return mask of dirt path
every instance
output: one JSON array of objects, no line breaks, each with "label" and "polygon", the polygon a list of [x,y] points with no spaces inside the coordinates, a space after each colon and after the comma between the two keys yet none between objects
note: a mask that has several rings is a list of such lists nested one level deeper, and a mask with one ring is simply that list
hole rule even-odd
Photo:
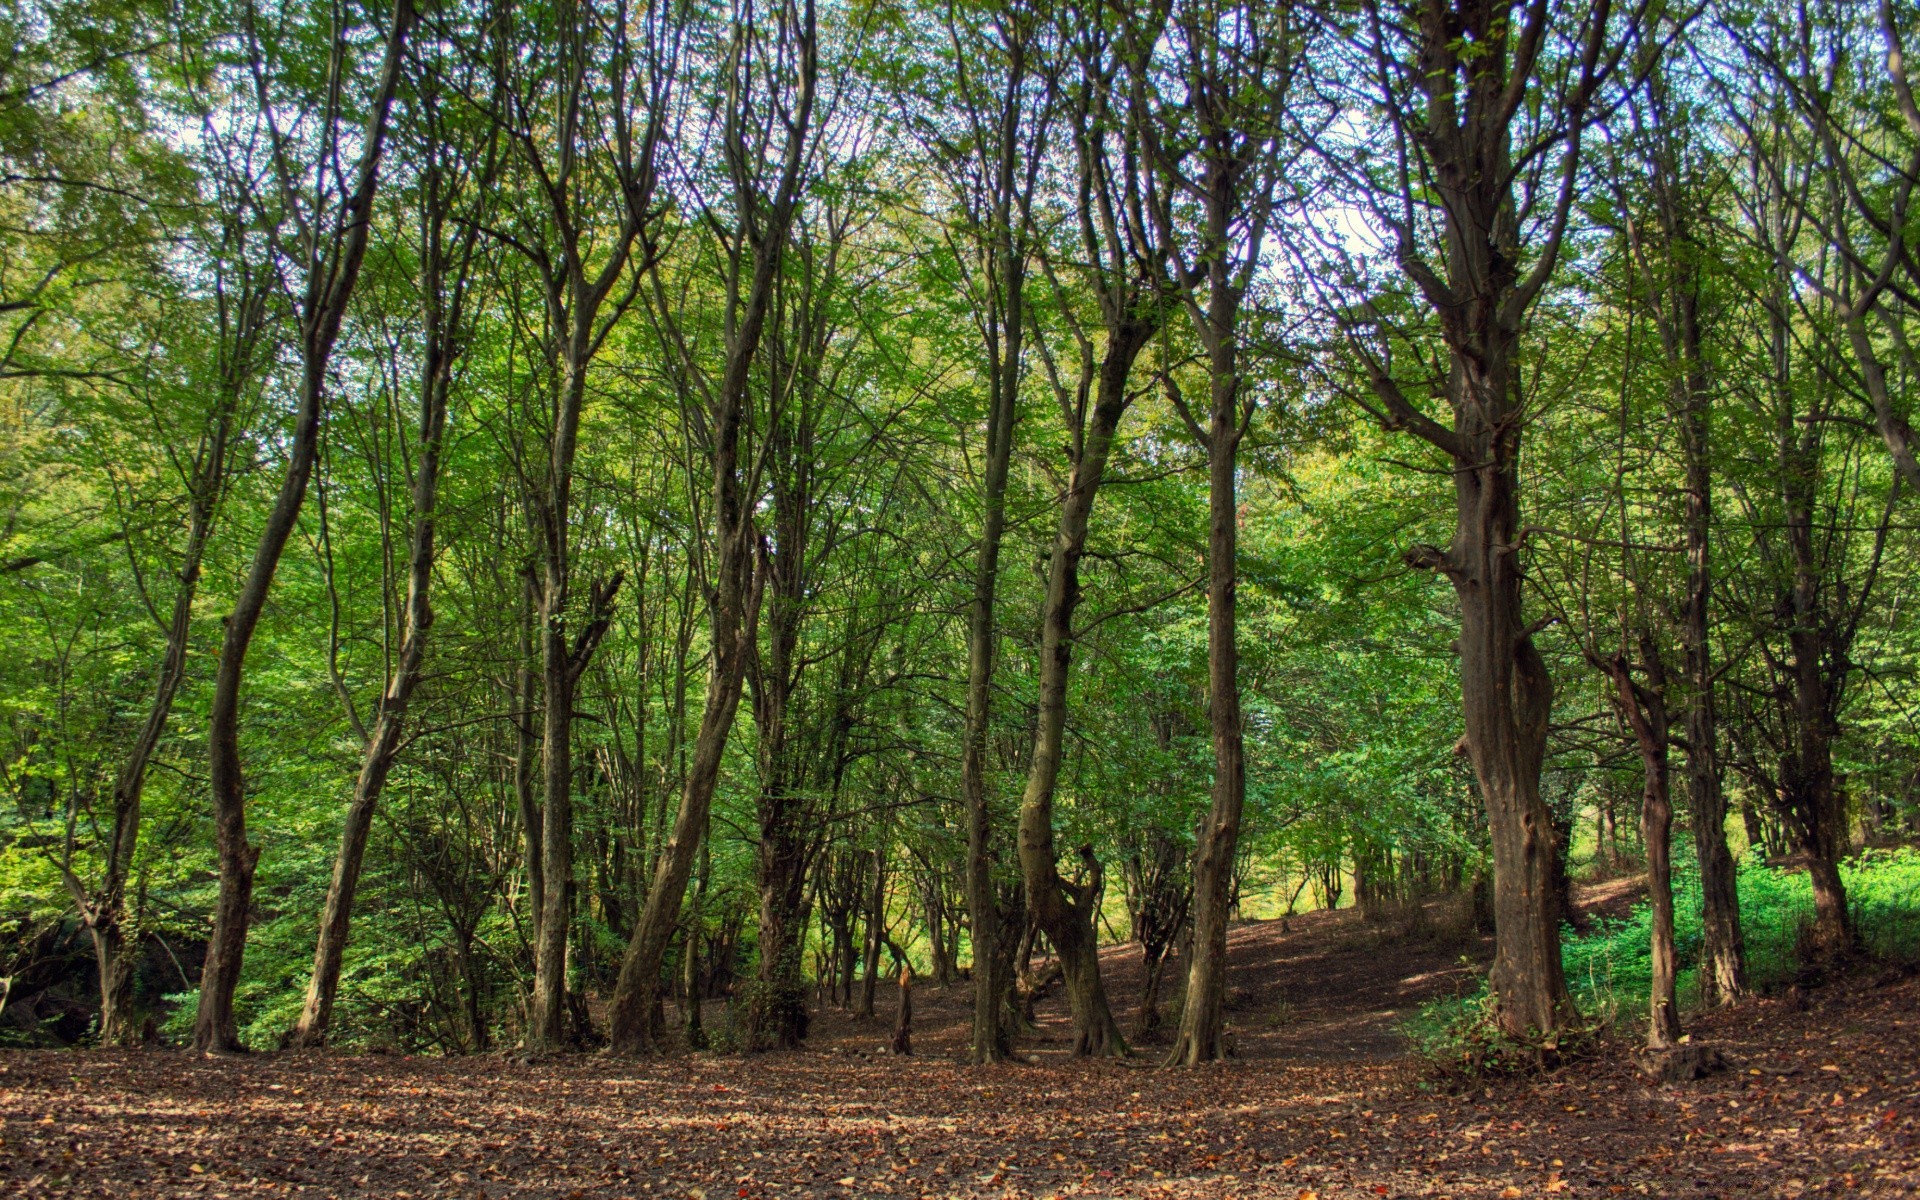
[{"label": "dirt path", "polygon": [[[1039,1063],[978,1070],[957,1066],[965,1002],[960,990],[921,989],[914,1060],[879,1055],[892,998],[874,1023],[828,1013],[808,1051],[751,1058],[685,1057],[635,1064],[577,1055],[528,1067],[495,1057],[457,1060],[276,1055],[207,1063],[177,1053],[19,1052],[0,1054],[0,1194],[96,1196],[125,1200],[172,1196],[565,1197],[1242,1197],[1260,1199],[1391,1197],[1920,1195],[1920,980],[1826,988],[1804,1012],[1765,999],[1696,1023],[1697,1036],[1727,1047],[1737,1065],[1696,1085],[1650,1087],[1617,1053],[1541,1078],[1493,1083],[1465,1097],[1432,1094],[1398,1052],[1390,1022],[1418,997],[1460,985],[1455,950],[1425,942],[1389,943],[1337,915],[1237,930],[1233,945],[1242,1059],[1202,1071],[1153,1070],[1150,1054],[1127,1064],[1072,1063],[1055,1046],[1060,1021],[1052,1014],[1032,1046]],[[1123,996],[1139,965],[1119,956],[1113,978]]]}]

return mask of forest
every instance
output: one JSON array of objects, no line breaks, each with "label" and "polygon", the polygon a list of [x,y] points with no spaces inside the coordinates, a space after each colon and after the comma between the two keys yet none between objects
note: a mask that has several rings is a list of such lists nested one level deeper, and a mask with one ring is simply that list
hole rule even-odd
[{"label": "forest", "polygon": [[[131,1170],[30,1148],[72,1103],[110,1130],[147,1086],[215,1115],[264,1088],[433,1090],[464,1112],[497,1084],[554,1105],[677,1105],[719,1130],[715,1093],[765,1086],[819,1099],[897,1087],[998,1120],[965,1193],[1224,1194],[1225,1149],[1156,1169],[1075,1159],[1091,1141],[1012,1167],[1018,1108],[1248,1112],[1268,1137],[1308,1127],[1258,1106],[1338,1087],[1284,1070],[1359,1071],[1366,1129],[1446,1103],[1554,1116],[1570,1079],[1680,1107],[1771,1088],[1779,1104],[1877,1105],[1845,1144],[1799,1140],[1796,1187],[1905,1191],[1920,1175],[1920,1040],[1920,442],[1920,106],[1903,53],[1920,32],[1913,0],[4,0],[0,119],[0,1038],[0,1180],[102,1188]],[[1353,1127],[1351,1194],[1448,1194],[1443,1174]],[[1253,1196],[1346,1195],[1288,1152],[1226,1134]],[[1526,1188],[1602,1195],[1654,1177],[1582,1180],[1544,1124]],[[581,1195],[670,1188],[527,1171],[460,1194]],[[812,1161],[844,1133],[817,1130],[796,1190],[887,1192]],[[1775,1047],[1835,1046],[1826,1078],[1762,1061]],[[346,1167],[323,1191],[395,1195]],[[363,1152],[409,1170],[420,1148]]]}]

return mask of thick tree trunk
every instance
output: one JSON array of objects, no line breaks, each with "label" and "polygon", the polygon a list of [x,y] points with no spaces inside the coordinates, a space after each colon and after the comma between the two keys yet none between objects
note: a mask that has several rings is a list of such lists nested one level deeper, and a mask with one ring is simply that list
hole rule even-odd
[{"label": "thick tree trunk", "polygon": [[1460,604],[1462,632],[1459,640],[1463,704],[1469,749],[1486,808],[1493,842],[1496,955],[1489,975],[1501,1025],[1513,1036],[1548,1040],[1578,1018],[1565,979],[1560,951],[1561,889],[1556,870],[1557,835],[1539,788],[1553,688],[1522,614],[1519,567],[1511,550],[1519,529],[1512,455],[1473,468],[1462,462],[1456,473],[1458,531],[1446,564]]},{"label": "thick tree trunk", "polygon": [[1134,1025],[1133,1037],[1136,1042],[1144,1041],[1158,1033],[1163,1024],[1160,1002],[1166,959],[1166,948],[1147,949],[1143,957],[1143,985]]},{"label": "thick tree trunk", "polygon": [[299,516],[317,454],[330,358],[366,252],[379,166],[406,41],[414,16],[411,0],[395,0],[381,75],[372,103],[352,192],[342,197],[336,220],[342,233],[336,258],[310,272],[301,313],[302,383],[294,419],[286,472],[225,629],[209,713],[209,781],[214,817],[219,886],[202,977],[192,1045],[198,1053],[229,1053],[241,1050],[233,1008],[245,948],[252,887],[259,851],[246,836],[246,789],[239,749],[240,692],[248,650],[266,603],[284,547]]},{"label": "thick tree trunk", "polygon": [[[1792,618],[1789,628],[1791,745],[1783,758],[1781,777],[1784,807],[1798,851],[1806,863],[1814,895],[1813,951],[1820,959],[1844,959],[1857,947],[1838,863],[1846,849],[1847,815],[1834,779],[1832,744],[1837,732],[1833,702],[1838,683],[1829,681],[1835,658],[1844,663],[1847,645],[1835,643],[1823,605],[1820,555],[1814,523],[1822,444],[1818,429],[1801,430],[1784,398],[1776,418],[1787,542],[1794,572],[1784,606]],[[1776,388],[1786,395],[1788,331],[1775,327]]]},{"label": "thick tree trunk", "polygon": [[[1402,273],[1434,316],[1447,349],[1445,380],[1434,380],[1448,401],[1450,426],[1411,400],[1387,363],[1357,336],[1378,411],[1387,427],[1410,431],[1452,459],[1457,525],[1450,548],[1413,547],[1408,563],[1445,572],[1454,586],[1462,620],[1458,647],[1466,743],[1488,816],[1493,851],[1496,952],[1489,979],[1502,1029],[1550,1049],[1578,1016],[1566,985],[1559,944],[1558,837],[1539,788],[1554,689],[1523,609],[1524,555],[1518,491],[1522,431],[1530,424],[1515,360],[1528,312],[1552,276],[1574,201],[1581,140],[1590,102],[1612,65],[1606,49],[1621,27],[1602,13],[1575,27],[1582,46],[1578,68],[1559,75],[1543,66],[1558,7],[1457,1],[1420,6],[1404,67],[1415,91],[1386,90],[1387,113],[1419,158],[1423,195],[1395,190],[1394,203],[1420,208],[1442,227],[1431,241],[1414,222],[1393,229]],[[1541,203],[1530,226],[1517,217],[1514,125],[1522,100],[1540,86],[1566,135],[1558,149],[1561,181],[1547,220]],[[1520,238],[1529,228],[1539,234],[1529,247]]]},{"label": "thick tree trunk", "polygon": [[810,1022],[801,970],[806,921],[803,902],[805,856],[802,848],[778,833],[770,837],[763,832],[756,861],[760,895],[757,975],[746,1013],[746,1045],[752,1051],[795,1048],[805,1039]]},{"label": "thick tree trunk", "polygon": [[911,1055],[912,993],[912,976],[910,968],[903,964],[899,977],[899,991],[895,1025],[890,1048],[894,1055]]}]

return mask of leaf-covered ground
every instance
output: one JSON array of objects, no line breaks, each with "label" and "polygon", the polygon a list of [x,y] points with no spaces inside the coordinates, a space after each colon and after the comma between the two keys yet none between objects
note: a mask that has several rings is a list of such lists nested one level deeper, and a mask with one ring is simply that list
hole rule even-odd
[{"label": "leaf-covered ground", "polygon": [[[200,1062],[178,1052],[13,1052],[0,1055],[0,1194],[93,1196],[650,1197],[1067,1197],[1686,1196],[1920,1196],[1920,980],[1863,977],[1815,991],[1804,1011],[1768,998],[1696,1022],[1695,1037],[1723,1048],[1733,1066],[1696,1084],[1649,1085],[1617,1051],[1543,1077],[1494,1083],[1459,1097],[1427,1088],[1392,1038],[1395,1014],[1458,981],[1457,948],[1379,942],[1343,913],[1236,931],[1234,997],[1240,1059],[1202,1071],[1154,1070],[1152,1049],[1130,1064],[1074,1064],[1061,1055],[1062,1015],[1051,1006],[1029,1062],[980,1071],[958,1065],[963,995],[918,989],[915,1058],[881,1055],[892,996],[875,1024],[828,1014],[808,1051],[750,1058],[678,1057],[636,1065],[583,1054],[528,1066],[498,1056],[463,1060],[283,1054]],[[1115,993],[1137,986],[1138,965],[1117,955]]]}]

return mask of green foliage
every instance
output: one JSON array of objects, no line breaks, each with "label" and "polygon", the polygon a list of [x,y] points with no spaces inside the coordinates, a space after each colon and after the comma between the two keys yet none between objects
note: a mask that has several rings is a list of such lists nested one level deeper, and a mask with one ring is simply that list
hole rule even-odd
[{"label": "green foliage", "polygon": [[[1649,1001],[1651,910],[1643,900],[1624,918],[1597,917],[1583,934],[1567,929],[1562,951],[1569,984],[1583,1013],[1597,1030],[1643,1021]],[[1813,909],[1811,886],[1804,871],[1774,868],[1751,856],[1740,865],[1738,881],[1750,987],[1764,991],[1789,983],[1802,968],[1800,949]],[[1875,958],[1894,963],[1920,963],[1920,849],[1867,850],[1841,866],[1852,915],[1865,947]],[[1466,994],[1429,1003],[1407,1022],[1406,1031],[1417,1053],[1443,1071],[1480,1075],[1522,1068],[1530,1061],[1527,1047],[1500,1034],[1492,1019],[1492,999],[1482,985]],[[1675,881],[1676,933],[1683,1009],[1697,992],[1687,970],[1696,964],[1702,943],[1698,873],[1682,845]]]}]

